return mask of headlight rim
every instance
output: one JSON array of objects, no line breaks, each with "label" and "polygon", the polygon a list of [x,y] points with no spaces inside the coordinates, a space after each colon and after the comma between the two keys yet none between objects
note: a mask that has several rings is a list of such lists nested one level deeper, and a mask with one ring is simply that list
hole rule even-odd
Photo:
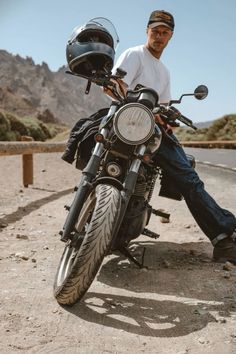
[{"label": "headlight rim", "polygon": [[[155,132],[155,122],[154,115],[151,110],[147,107],[140,103],[134,102],[127,104],[123,106],[116,112],[113,123],[114,132],[121,141],[129,145],[140,145],[144,143],[150,139],[153,135]],[[122,135],[119,130],[118,125],[118,121],[119,117],[123,111],[127,110],[130,108],[135,108],[133,107],[141,108],[142,110],[147,112],[150,118],[150,123],[151,121],[149,133],[143,138],[135,141],[129,140],[123,136]]]}]

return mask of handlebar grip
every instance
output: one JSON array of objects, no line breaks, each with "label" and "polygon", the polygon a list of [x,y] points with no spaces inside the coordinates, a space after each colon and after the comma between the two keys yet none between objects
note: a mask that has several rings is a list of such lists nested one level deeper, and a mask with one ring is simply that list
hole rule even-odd
[{"label": "handlebar grip", "polygon": [[184,122],[188,123],[189,124],[193,124],[193,122],[188,118],[181,114],[180,117],[180,119]]},{"label": "handlebar grip", "polygon": [[178,119],[178,120],[187,125],[188,126],[189,126],[195,130],[197,130],[197,127],[193,125],[193,124],[192,120],[191,120],[183,115],[181,114],[180,118],[179,116]]}]

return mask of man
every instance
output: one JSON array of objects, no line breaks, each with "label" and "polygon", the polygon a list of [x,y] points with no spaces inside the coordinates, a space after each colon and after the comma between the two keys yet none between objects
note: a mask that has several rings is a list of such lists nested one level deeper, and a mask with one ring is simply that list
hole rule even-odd
[{"label": "man", "polygon": [[[236,264],[236,220],[234,215],[230,212],[221,208],[209,194],[205,191],[203,183],[195,171],[190,165],[183,150],[174,135],[170,133],[170,140],[164,138],[159,149],[155,157],[156,163],[165,170],[184,198],[188,207],[199,226],[209,239],[214,247],[213,254],[213,260],[221,262],[230,261]],[[146,44],[127,49],[118,59],[113,71],[115,74],[117,67],[128,73],[121,82],[122,90],[133,89],[139,85],[152,88],[159,93],[159,103],[167,103],[171,100],[170,87],[170,78],[169,71],[160,60],[163,51],[172,37],[175,25],[173,16],[169,12],[157,10],[151,13],[146,30],[147,36],[147,40]],[[161,119],[158,115],[156,118],[159,124],[164,125]]]}]

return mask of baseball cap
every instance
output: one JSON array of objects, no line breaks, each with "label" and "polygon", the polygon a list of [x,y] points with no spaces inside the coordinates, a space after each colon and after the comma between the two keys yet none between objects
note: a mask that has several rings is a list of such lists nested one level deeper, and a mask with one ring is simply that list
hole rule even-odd
[{"label": "baseball cap", "polygon": [[149,18],[148,25],[149,28],[153,28],[162,25],[170,28],[173,32],[175,24],[174,21],[174,17],[170,13],[163,10],[157,10],[152,12]]}]

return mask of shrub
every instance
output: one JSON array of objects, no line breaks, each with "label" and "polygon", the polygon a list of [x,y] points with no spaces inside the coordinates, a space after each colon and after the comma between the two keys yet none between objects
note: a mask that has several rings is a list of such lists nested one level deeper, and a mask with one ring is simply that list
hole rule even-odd
[{"label": "shrub", "polygon": [[37,122],[39,122],[39,126],[42,130],[46,137],[45,141],[47,139],[49,139],[53,137],[50,132],[50,131],[46,125],[40,121]]},{"label": "shrub", "polygon": [[200,141],[223,140],[236,140],[236,114],[232,114],[230,115],[226,115],[219,119],[215,120],[209,128],[204,128],[194,131],[190,129],[184,128],[178,128],[175,132],[179,140],[184,141],[195,141],[199,140]]},{"label": "shrub", "polygon": [[50,139],[66,129],[66,126],[54,123],[44,123],[38,119],[34,117],[19,117],[11,113],[3,111],[0,111],[0,141],[12,141],[21,140],[21,136],[31,136],[34,140],[43,141]]},{"label": "shrub", "polygon": [[236,115],[227,115],[215,121],[207,132],[206,137],[207,135],[207,140],[235,140],[236,138]]},{"label": "shrub", "polygon": [[44,141],[48,138],[47,137],[42,128],[41,128],[39,123],[40,123],[36,118],[32,117],[25,117],[21,118],[22,123],[23,122],[27,129],[27,135],[31,136],[34,140],[39,141]]},{"label": "shrub", "polygon": [[17,134],[16,134],[19,138],[20,140],[20,136],[29,134],[28,133],[27,128],[24,124],[19,118],[12,114],[8,112],[5,112],[5,114],[10,123],[10,127],[12,131],[19,133]]},{"label": "shrub", "polygon": [[0,111],[0,139],[1,141],[5,141],[8,140],[8,135],[10,132],[11,126],[10,128],[10,123],[5,114],[3,111]]}]

